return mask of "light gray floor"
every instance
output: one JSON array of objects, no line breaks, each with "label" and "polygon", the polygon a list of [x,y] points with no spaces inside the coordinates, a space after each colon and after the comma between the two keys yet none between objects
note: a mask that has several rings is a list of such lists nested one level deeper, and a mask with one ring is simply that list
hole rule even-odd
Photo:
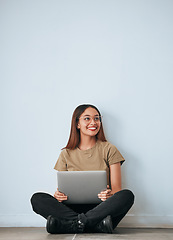
[{"label": "light gray floor", "polygon": [[52,235],[47,233],[45,229],[46,228],[0,228],[0,240],[43,240],[47,239],[72,240],[85,240],[89,239],[100,240],[104,239],[109,240],[109,239],[124,240],[157,240],[173,240],[173,228],[171,229],[165,229],[143,228],[117,228],[114,232],[113,234],[72,234]]}]

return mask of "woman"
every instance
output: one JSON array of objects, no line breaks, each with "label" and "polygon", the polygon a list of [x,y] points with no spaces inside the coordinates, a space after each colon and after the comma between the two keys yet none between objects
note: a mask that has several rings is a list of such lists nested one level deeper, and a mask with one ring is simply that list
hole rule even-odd
[{"label": "woman", "polygon": [[134,196],[132,192],[126,189],[124,190],[121,189],[121,164],[125,161],[124,159],[116,147],[107,141],[104,134],[101,115],[99,111],[95,106],[85,104],[77,107],[74,112],[72,118],[70,137],[66,147],[62,151],[54,168],[59,171],[73,171],[106,170],[108,175],[108,188],[97,195],[103,201],[99,204],[84,204],[68,205],[64,202],[67,200],[67,196],[58,190],[55,192],[54,197],[46,193],[35,193],[30,200],[34,211],[47,219],[47,223],[46,227],[48,232],[53,234],[60,233],[72,233],[95,232],[112,233],[113,230],[130,209],[134,202]]}]

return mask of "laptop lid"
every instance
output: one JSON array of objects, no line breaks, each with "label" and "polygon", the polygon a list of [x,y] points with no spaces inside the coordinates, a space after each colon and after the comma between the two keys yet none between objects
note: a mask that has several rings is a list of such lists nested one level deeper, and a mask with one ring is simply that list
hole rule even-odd
[{"label": "laptop lid", "polygon": [[62,192],[67,195],[68,199],[63,203],[72,204],[96,204],[101,202],[101,198],[100,200],[97,195],[102,191],[106,189],[107,187],[107,178],[106,171],[58,171],[57,175],[58,177],[58,188],[60,192]]}]

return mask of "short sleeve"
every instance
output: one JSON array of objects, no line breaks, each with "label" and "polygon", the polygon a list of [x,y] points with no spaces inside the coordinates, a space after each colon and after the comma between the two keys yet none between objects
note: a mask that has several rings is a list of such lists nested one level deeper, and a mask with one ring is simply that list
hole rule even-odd
[{"label": "short sleeve", "polygon": [[64,157],[65,150],[63,150],[60,154],[58,159],[54,167],[55,170],[62,171],[66,171],[67,170],[67,166],[65,156]]},{"label": "short sleeve", "polygon": [[120,162],[121,164],[122,165],[125,160],[119,151],[114,145],[110,144],[108,150],[107,157],[108,165],[110,165]]}]

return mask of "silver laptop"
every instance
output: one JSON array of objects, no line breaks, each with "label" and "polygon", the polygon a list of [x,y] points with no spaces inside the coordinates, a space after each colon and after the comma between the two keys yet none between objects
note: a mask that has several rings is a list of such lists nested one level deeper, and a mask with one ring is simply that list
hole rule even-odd
[{"label": "silver laptop", "polygon": [[94,204],[99,203],[102,201],[97,196],[101,191],[106,189],[107,187],[107,176],[106,171],[58,171],[57,175],[58,177],[58,190],[63,193],[67,195],[68,199],[63,203],[72,204]]}]

